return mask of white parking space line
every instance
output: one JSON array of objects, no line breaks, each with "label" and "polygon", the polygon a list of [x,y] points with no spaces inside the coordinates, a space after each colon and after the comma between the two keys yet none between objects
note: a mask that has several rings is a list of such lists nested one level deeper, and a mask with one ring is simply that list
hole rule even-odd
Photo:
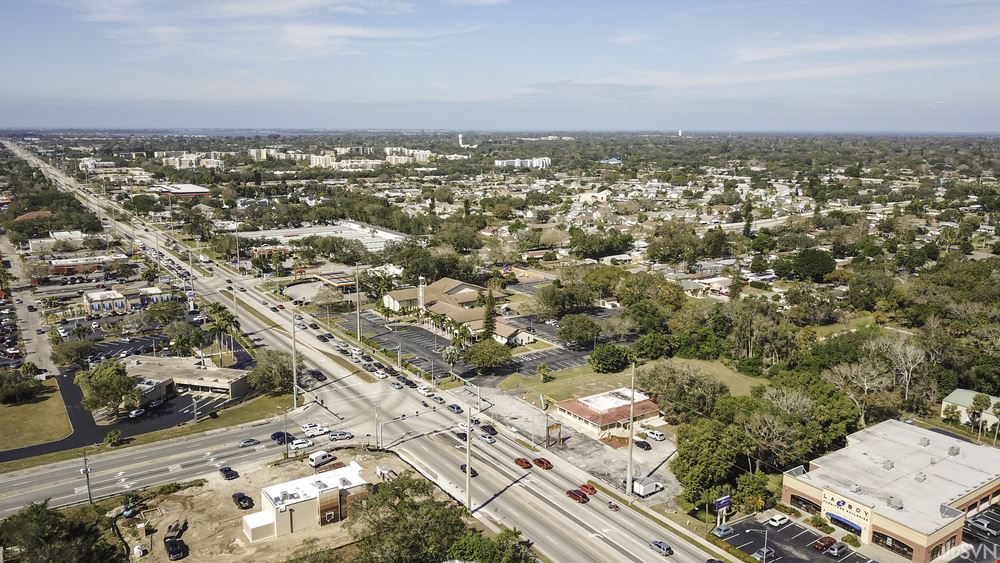
[{"label": "white parking space line", "polygon": [[789,539],[793,540],[804,534],[809,533],[809,530],[805,529],[803,529],[803,530],[791,538]]},{"label": "white parking space line", "polygon": [[738,546],[736,546],[737,548],[742,550],[742,548],[755,542],[752,540]]}]

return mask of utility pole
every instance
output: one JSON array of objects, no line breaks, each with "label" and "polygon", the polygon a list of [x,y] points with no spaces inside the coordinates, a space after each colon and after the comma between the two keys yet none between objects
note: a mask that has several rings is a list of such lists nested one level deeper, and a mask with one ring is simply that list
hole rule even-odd
[{"label": "utility pole", "polygon": [[286,460],[289,455],[289,443],[287,429],[287,415],[288,409],[286,408],[283,412],[283,429],[284,435],[285,455]]},{"label": "utility pole", "polygon": [[362,339],[362,331],[360,311],[360,291],[359,278],[357,264],[355,264],[355,284],[356,306],[357,339],[360,345],[363,344]]},{"label": "utility pole", "polygon": [[378,407],[378,403],[372,403],[374,416],[374,427],[376,447],[378,449],[381,447],[379,434],[378,415],[379,417]]},{"label": "utility pole", "polygon": [[471,410],[466,410],[467,418],[466,445],[466,504],[467,508],[470,512],[472,511],[471,488],[471,479],[472,467],[471,463],[472,435],[473,434],[471,422]]},{"label": "utility pole", "polygon": [[634,437],[634,414],[635,392],[635,379],[636,367],[634,361],[632,364],[630,390],[631,388],[631,395],[629,413],[629,432],[628,455],[626,486],[630,504],[633,500],[633,496],[634,488],[632,482],[632,469],[633,459]]},{"label": "utility pole", "polygon": [[298,381],[297,376],[297,368],[296,323],[295,314],[293,311],[296,309],[291,309],[291,313],[292,326],[291,330],[292,336],[292,356],[293,396],[293,408],[297,408],[297,385]]},{"label": "utility pole", "polygon": [[193,422],[197,423],[198,415],[198,399],[196,395],[192,395],[193,409]]},{"label": "utility pole", "polygon": [[87,493],[88,499],[89,504],[93,504],[92,492],[91,491],[90,475],[91,469],[89,465],[86,450],[84,450],[84,465],[80,472],[85,476]]}]

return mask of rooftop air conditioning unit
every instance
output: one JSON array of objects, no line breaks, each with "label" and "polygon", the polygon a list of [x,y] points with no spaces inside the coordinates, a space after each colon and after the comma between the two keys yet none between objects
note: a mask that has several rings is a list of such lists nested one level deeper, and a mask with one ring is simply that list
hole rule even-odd
[{"label": "rooftop air conditioning unit", "polygon": [[894,464],[892,460],[885,460],[882,464],[882,468],[885,470],[891,470],[894,468]]},{"label": "rooftop air conditioning unit", "polygon": [[915,475],[915,480],[918,482],[924,482],[926,479],[926,474],[923,472],[917,472]]},{"label": "rooftop air conditioning unit", "polygon": [[929,446],[930,442],[929,438],[925,437],[922,437],[919,442],[920,446],[925,447]]},{"label": "rooftop air conditioning unit", "polygon": [[955,445],[954,446],[950,446],[948,450],[948,455],[951,456],[958,456],[960,452],[960,450],[959,446]]},{"label": "rooftop air conditioning unit", "polygon": [[887,497],[887,505],[892,508],[898,510],[903,510],[903,504],[902,500],[892,496]]},{"label": "rooftop air conditioning unit", "polygon": [[861,491],[861,486],[858,484],[852,484],[850,487],[850,492],[855,493],[860,493]]}]

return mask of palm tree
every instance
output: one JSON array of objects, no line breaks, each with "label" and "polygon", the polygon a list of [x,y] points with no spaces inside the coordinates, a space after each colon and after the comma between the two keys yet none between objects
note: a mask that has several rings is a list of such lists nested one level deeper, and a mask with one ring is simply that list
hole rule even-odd
[{"label": "palm tree", "polygon": [[10,283],[14,278],[6,268],[0,268],[0,290],[6,293],[9,292],[10,287]]},{"label": "palm tree", "polygon": [[220,364],[222,364],[222,337],[227,334],[227,329],[221,324],[217,322],[213,322],[206,332],[213,342],[218,345],[219,350]]},{"label": "palm tree", "polygon": [[80,340],[82,340],[92,331],[84,325],[78,324],[71,330],[71,334],[75,336]]}]

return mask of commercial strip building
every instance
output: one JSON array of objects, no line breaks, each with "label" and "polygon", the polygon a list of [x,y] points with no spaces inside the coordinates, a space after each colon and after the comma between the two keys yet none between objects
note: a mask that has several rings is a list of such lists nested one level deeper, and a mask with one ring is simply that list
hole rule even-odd
[{"label": "commercial strip building", "polygon": [[619,431],[626,431],[628,427],[630,410],[634,413],[632,420],[640,421],[659,417],[659,406],[647,395],[639,390],[635,390],[635,401],[634,408],[630,409],[632,398],[632,391],[628,388],[620,388],[578,399],[570,399],[558,402],[555,416],[581,432],[598,440]]},{"label": "commercial strip building", "polygon": [[116,264],[127,262],[129,258],[124,254],[116,253],[102,255],[70,258],[58,259],[54,259],[50,261],[51,273],[59,275],[87,273],[96,271],[100,269],[105,269]]},{"label": "commercial strip building", "polygon": [[888,420],[847,436],[847,446],[786,472],[783,477],[782,500],[787,504],[814,514],[820,514],[833,525],[857,535],[862,543],[877,545],[918,563],[930,562],[962,544],[963,527],[967,518],[1000,500],[1000,450],[987,446],[977,445],[895,420]]},{"label": "commercial strip building", "polygon": [[251,543],[337,523],[347,519],[351,516],[353,504],[361,501],[369,495],[370,486],[361,474],[362,466],[353,461],[348,465],[281,484],[264,487],[260,490],[259,512],[243,516],[244,534]]},{"label": "commercial strip building", "polygon": [[203,360],[190,357],[169,357],[137,356],[129,360],[126,366],[127,374],[145,382],[161,382],[168,391],[172,391],[178,386],[186,387],[194,391],[206,391],[227,395],[229,399],[235,399],[251,391],[246,370],[216,367],[208,356]]},{"label": "commercial strip building", "polygon": [[209,196],[212,192],[207,188],[192,184],[156,184],[149,187],[148,191],[159,196],[184,197],[190,197]]},{"label": "commercial strip building", "polygon": [[86,292],[83,296],[84,306],[89,314],[112,313],[120,313],[135,310],[143,309],[150,304],[172,300],[172,293],[163,291],[160,287],[152,286],[150,287],[124,287],[120,289],[114,289]]},{"label": "commercial strip building", "polygon": [[354,221],[339,221],[331,225],[321,225],[296,228],[241,232],[240,231],[238,237],[248,239],[275,239],[282,243],[303,239],[313,236],[326,237],[336,237],[361,242],[369,252],[381,251],[389,242],[405,240],[406,236],[390,230]]},{"label": "commercial strip building", "polygon": [[517,159],[495,160],[494,167],[501,168],[509,167],[518,168],[548,169],[551,165],[551,158],[547,157],[536,157],[538,158],[522,159]]}]

